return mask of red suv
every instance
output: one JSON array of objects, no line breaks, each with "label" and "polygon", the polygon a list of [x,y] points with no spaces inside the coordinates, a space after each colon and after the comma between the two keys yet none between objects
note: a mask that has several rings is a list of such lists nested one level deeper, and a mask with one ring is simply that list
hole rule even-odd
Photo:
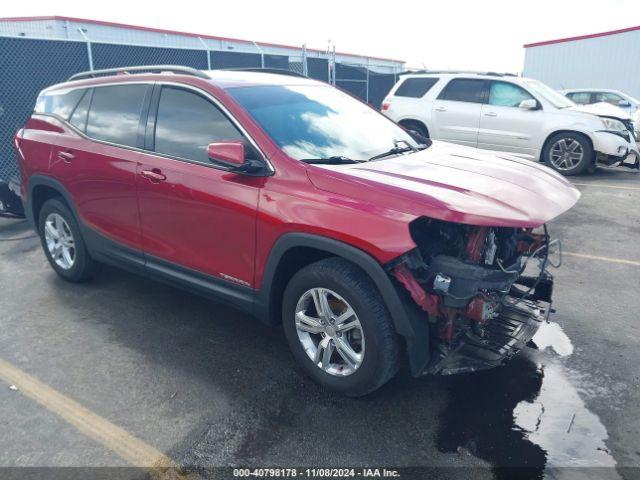
[{"label": "red suv", "polygon": [[54,271],[74,283],[90,278],[102,263],[109,263],[236,306],[273,325],[282,325],[294,357],[315,381],[347,395],[363,395],[381,386],[396,373],[405,355],[414,375],[466,372],[499,365],[529,341],[550,310],[553,280],[547,269],[551,247],[545,223],[571,207],[580,195],[565,179],[544,166],[507,156],[431,141],[402,128],[360,101],[326,84],[295,75],[261,71],[197,71],[183,67],[161,66],[87,72],[44,90],[38,98],[34,114],[16,136],[26,213],[41,236],[43,249]]}]

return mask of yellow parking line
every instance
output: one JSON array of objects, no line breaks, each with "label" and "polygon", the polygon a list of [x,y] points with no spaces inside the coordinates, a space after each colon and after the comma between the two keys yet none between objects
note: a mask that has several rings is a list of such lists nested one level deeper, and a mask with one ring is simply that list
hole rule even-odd
[{"label": "yellow parking line", "polygon": [[626,190],[631,190],[640,191],[640,187],[633,187],[614,185],[599,184],[585,183],[573,183],[573,185],[578,186],[596,187],[605,188],[619,189]]},{"label": "yellow parking line", "polygon": [[148,470],[153,478],[187,478],[177,471],[178,465],[171,459],[158,450],[84,407],[74,400],[66,396],[0,358],[0,379],[11,385],[15,385],[18,390],[73,426],[79,431],[95,440],[133,465]]},{"label": "yellow parking line", "polygon": [[623,264],[635,266],[640,266],[640,261],[629,260],[623,259],[585,254],[570,252],[563,251],[562,254],[564,256],[569,256],[586,259],[604,261],[606,262]]}]

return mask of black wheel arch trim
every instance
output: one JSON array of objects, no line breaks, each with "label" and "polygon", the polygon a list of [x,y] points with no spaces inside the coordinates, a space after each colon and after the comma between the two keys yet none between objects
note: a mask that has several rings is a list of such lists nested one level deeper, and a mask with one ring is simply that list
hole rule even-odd
[{"label": "black wheel arch trim", "polygon": [[[268,323],[274,323],[273,313],[276,306],[272,298],[272,289],[277,270],[284,255],[292,248],[304,247],[320,250],[332,255],[341,257],[353,263],[363,270],[372,279],[381,295],[393,319],[396,332],[405,337],[416,337],[416,329],[414,325],[412,302],[408,303],[406,298],[399,286],[394,284],[382,265],[366,252],[353,246],[337,240],[312,234],[302,233],[287,233],[278,238],[271,250],[264,271],[261,287],[257,292],[258,296],[256,315]],[[422,322],[426,323],[423,316]]]},{"label": "black wheel arch trim", "polygon": [[33,206],[33,195],[36,187],[45,186],[56,190],[63,198],[80,224],[81,222],[71,196],[64,186],[57,180],[48,176],[40,174],[35,174],[30,177],[28,187],[28,194],[27,198],[24,202],[25,215],[30,225],[36,230],[37,230],[38,219],[34,217]]}]

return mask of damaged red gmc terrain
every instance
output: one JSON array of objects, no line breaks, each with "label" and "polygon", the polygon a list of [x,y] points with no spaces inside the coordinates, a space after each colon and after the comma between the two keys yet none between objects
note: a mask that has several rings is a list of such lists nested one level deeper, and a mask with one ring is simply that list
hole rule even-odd
[{"label": "damaged red gmc terrain", "polygon": [[547,270],[555,253],[545,223],[570,208],[580,198],[577,189],[549,168],[516,158],[428,140],[402,128],[363,103],[326,84],[301,77],[262,71],[197,71],[182,67],[163,66],[87,72],[41,92],[33,115],[16,137],[23,180],[23,197],[28,215],[41,236],[43,249],[53,269],[66,280],[77,282],[90,278],[102,263],[110,263],[237,306],[273,325],[281,324],[296,361],[319,383],[347,395],[363,395],[381,386],[397,372],[405,352],[414,375],[466,372],[498,366],[527,343],[550,312],[553,281]]}]

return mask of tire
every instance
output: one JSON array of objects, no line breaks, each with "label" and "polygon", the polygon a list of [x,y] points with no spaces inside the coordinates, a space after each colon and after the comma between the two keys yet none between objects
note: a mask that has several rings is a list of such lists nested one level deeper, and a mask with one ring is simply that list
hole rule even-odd
[{"label": "tire", "polygon": [[[50,264],[56,273],[66,281],[78,283],[90,279],[99,271],[100,265],[91,258],[88,252],[77,222],[67,205],[57,197],[45,201],[40,211],[38,221],[38,230],[44,252]],[[68,256],[58,255],[59,251],[67,249]],[[46,222],[51,222],[50,227],[48,233]],[[52,234],[54,230],[58,232],[57,243],[56,236]],[[64,248],[59,247],[61,243],[65,244]]]},{"label": "tire", "polygon": [[[394,330],[391,317],[373,281],[360,269],[346,260],[334,257],[318,261],[303,268],[291,278],[283,294],[283,328],[293,356],[311,378],[323,386],[338,393],[349,396],[362,396],[379,388],[397,373],[400,363],[400,341]],[[342,326],[360,324],[342,333],[338,331],[341,327],[337,321],[329,328],[329,320],[323,332],[310,333],[299,330],[300,318],[298,313],[302,307],[304,315],[318,319],[322,316],[315,310],[314,294],[308,292],[325,292],[331,314],[339,319],[345,305],[353,310],[354,315],[343,321]],[[315,363],[311,357],[314,344],[317,352],[323,341],[329,346],[322,353],[334,345],[325,371],[321,366],[324,362]],[[351,347],[351,351],[360,355],[360,363],[356,368],[344,359],[353,357],[344,354],[344,341]],[[306,324],[304,328],[317,329]]]},{"label": "tire", "polygon": [[563,175],[568,176],[578,175],[588,170],[594,166],[594,152],[591,144],[586,137],[580,134],[571,132],[562,132],[552,136],[546,143],[543,152],[543,161],[549,166]]},{"label": "tire", "polygon": [[412,130],[419,134],[423,139],[429,139],[429,134],[427,128],[421,123],[417,121],[411,120],[401,122],[401,125],[408,130]]}]

